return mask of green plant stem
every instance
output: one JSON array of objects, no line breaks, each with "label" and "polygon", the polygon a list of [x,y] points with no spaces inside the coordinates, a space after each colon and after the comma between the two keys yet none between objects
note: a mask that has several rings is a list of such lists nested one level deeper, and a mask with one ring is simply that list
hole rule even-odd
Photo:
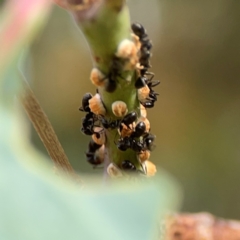
[{"label": "green plant stem", "polygon": [[[84,18],[85,14],[87,17],[86,11],[73,11],[73,14],[78,25],[84,34],[90,46],[95,66],[104,74],[107,75],[110,71],[110,67],[118,47],[122,40],[127,39],[131,39],[131,30],[129,12],[125,0],[106,0],[91,17]],[[112,113],[112,109],[111,107],[113,102],[119,100],[125,102],[128,108],[128,112],[135,111],[139,114],[140,112],[140,104],[137,95],[137,90],[134,85],[136,78],[135,70],[131,71],[125,71],[119,74],[121,75],[116,80],[118,84],[117,89],[112,93],[107,93],[103,87],[98,87],[98,91],[101,96],[102,101],[106,109],[106,113],[105,118],[113,120],[119,119]],[[129,160],[135,165],[138,170],[142,170],[142,167],[137,158],[136,152],[130,149],[126,151],[120,151],[116,146],[117,135],[119,137],[117,130],[106,130],[106,141],[105,145],[106,153],[110,161],[120,166],[122,161]],[[130,81],[126,81],[125,78],[130,79]]]}]

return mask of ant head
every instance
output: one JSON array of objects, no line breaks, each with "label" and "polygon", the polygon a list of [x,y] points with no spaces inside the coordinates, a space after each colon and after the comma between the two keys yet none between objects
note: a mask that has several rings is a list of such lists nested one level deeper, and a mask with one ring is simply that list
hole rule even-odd
[{"label": "ant head", "polygon": [[150,100],[146,102],[142,102],[142,105],[146,108],[153,108],[154,106],[154,101]]},{"label": "ant head", "polygon": [[139,23],[133,23],[131,26],[132,30],[134,33],[135,34],[140,38],[141,38],[145,37],[146,33],[146,31],[144,27]]},{"label": "ant head", "polygon": [[155,136],[151,134],[147,134],[144,138],[144,141],[147,149],[151,151],[155,148],[155,145],[153,144],[155,137]]}]

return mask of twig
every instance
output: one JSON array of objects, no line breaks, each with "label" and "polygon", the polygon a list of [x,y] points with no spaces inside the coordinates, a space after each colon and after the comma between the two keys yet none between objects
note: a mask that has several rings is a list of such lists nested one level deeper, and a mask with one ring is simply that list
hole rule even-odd
[{"label": "twig", "polygon": [[179,214],[172,216],[167,220],[166,225],[166,235],[164,240],[240,240],[240,221],[227,220],[216,217],[208,213],[204,213],[190,214],[184,213],[186,214]]},{"label": "twig", "polygon": [[24,107],[26,112],[34,127],[45,147],[49,155],[53,161],[57,169],[62,170],[66,175],[71,176],[77,176],[69,161],[56,135],[52,126],[47,117],[26,81],[22,81],[24,91],[20,97],[20,99]]},{"label": "twig", "polygon": [[[138,58],[138,48],[132,36],[129,12],[125,0],[86,1],[87,3],[91,2],[86,9],[68,8],[63,4],[67,3],[73,5],[72,0],[53,0],[59,5],[69,10],[74,17],[77,24],[82,31],[90,47],[94,63],[95,71],[97,68],[97,78],[105,80],[102,85],[100,81],[92,81],[97,88],[100,100],[103,104],[105,110],[104,117],[107,121],[116,121],[123,117],[128,113],[135,111],[140,118],[140,103],[138,99],[137,90],[135,84],[137,77],[136,73],[138,70],[136,62]],[[103,160],[112,162],[117,166],[121,168],[122,162],[127,160],[133,164],[137,171],[143,172],[143,166],[140,162],[135,151],[129,148],[125,151],[121,151],[116,147],[115,140],[118,133],[118,128],[112,129],[104,129],[106,138],[105,146],[107,159]],[[130,56],[126,56],[116,55],[119,45],[125,40],[133,47],[130,51]],[[118,115],[115,114],[112,109],[112,104],[118,101],[123,102],[127,107],[126,112]],[[83,1],[78,1],[75,7],[84,6]],[[121,65],[116,72],[117,65]],[[118,58],[118,63],[114,63]],[[104,166],[106,170],[107,162]],[[124,65],[127,61],[128,65]],[[92,113],[94,111],[91,106]],[[95,114],[100,115],[96,111]],[[109,89],[106,89],[108,84]]]}]

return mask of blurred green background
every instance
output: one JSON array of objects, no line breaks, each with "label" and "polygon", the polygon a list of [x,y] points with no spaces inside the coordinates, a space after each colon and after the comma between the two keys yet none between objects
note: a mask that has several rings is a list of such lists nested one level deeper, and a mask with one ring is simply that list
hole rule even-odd
[{"label": "blurred green background", "polygon": [[[240,77],[240,1],[234,0],[217,0],[207,1],[131,0],[129,3],[132,21],[139,21],[145,26],[154,45],[151,70],[155,73],[155,79],[159,79],[161,83],[157,90],[160,94],[156,107],[148,111],[148,117],[151,122],[152,132],[157,135],[156,143],[157,147],[151,155],[151,159],[160,168],[164,168],[174,176],[183,187],[185,196],[182,211],[196,212],[201,211],[207,211],[222,217],[240,219],[240,193],[239,189],[240,175]],[[90,138],[80,132],[82,113],[78,111],[83,94],[87,92],[95,93],[95,89],[89,80],[89,74],[92,67],[92,63],[87,44],[71,17],[63,10],[56,7],[53,12],[44,30],[35,41],[31,48],[28,63],[28,77],[31,85],[41,105],[47,114],[74,168],[80,172],[101,173],[101,170],[94,170],[85,160],[84,153]],[[46,154],[44,147],[33,129],[32,138],[35,145]]]}]

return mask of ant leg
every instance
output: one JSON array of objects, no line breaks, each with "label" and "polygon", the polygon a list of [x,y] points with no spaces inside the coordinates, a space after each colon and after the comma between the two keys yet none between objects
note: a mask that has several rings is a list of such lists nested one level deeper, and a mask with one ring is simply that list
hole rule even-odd
[{"label": "ant leg", "polygon": [[146,72],[145,74],[151,77],[147,80],[151,81],[154,77],[156,75],[152,72]]}]

